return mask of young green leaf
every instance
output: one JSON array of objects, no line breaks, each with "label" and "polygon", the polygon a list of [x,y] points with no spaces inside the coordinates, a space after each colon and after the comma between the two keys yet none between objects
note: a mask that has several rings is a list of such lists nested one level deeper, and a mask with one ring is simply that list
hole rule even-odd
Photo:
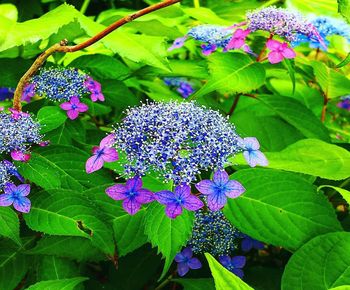
[{"label": "young green leaf", "polygon": [[48,290],[46,289],[55,290],[73,290],[77,287],[76,286],[89,279],[85,277],[76,277],[74,278],[64,279],[52,280],[42,281],[32,285],[26,289],[29,290]]}]

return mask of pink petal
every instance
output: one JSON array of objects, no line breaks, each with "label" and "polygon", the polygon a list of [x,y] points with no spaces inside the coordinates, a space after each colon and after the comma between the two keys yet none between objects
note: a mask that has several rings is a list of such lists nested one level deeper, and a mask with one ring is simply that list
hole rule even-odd
[{"label": "pink petal", "polygon": [[275,50],[279,50],[282,46],[283,44],[281,42],[271,39],[269,39],[266,43],[266,47],[269,49],[273,51]]},{"label": "pink petal", "polygon": [[96,171],[102,168],[104,164],[104,161],[100,156],[96,155],[92,155],[87,161],[85,167],[87,173],[91,173]]},{"label": "pink petal", "polygon": [[274,51],[273,51],[268,54],[268,59],[271,64],[275,64],[280,62],[282,61],[284,57],[283,56],[280,52]]},{"label": "pink petal", "polygon": [[100,143],[100,147],[110,147],[114,144],[115,140],[115,136],[114,134],[110,134],[108,135],[102,139]]},{"label": "pink petal", "polygon": [[88,110],[88,106],[87,105],[83,103],[79,103],[78,105],[77,103],[77,111],[80,112],[86,112]]},{"label": "pink petal", "polygon": [[92,93],[90,96],[92,102],[96,102],[98,100],[98,96],[96,94]]},{"label": "pink petal", "polygon": [[78,117],[79,113],[77,110],[68,110],[67,113],[68,118],[72,120],[76,119]]},{"label": "pink petal", "polygon": [[209,195],[214,193],[215,191],[215,187],[214,189],[215,184],[210,180],[203,180],[201,181],[195,185],[199,192],[205,195]]},{"label": "pink petal", "polygon": [[108,148],[106,147],[105,146],[103,155],[100,157],[106,162],[113,162],[118,160],[119,158],[117,150],[114,148]]},{"label": "pink petal", "polygon": [[64,102],[66,103],[62,103],[60,106],[60,108],[67,111],[72,109],[72,104],[69,102]]},{"label": "pink petal", "polygon": [[29,212],[31,207],[31,203],[29,199],[25,197],[21,197],[14,200],[13,205],[16,210],[20,212],[27,213]]},{"label": "pink petal", "polygon": [[117,200],[123,200],[127,198],[127,193],[128,191],[125,185],[121,184],[117,184],[110,187],[109,187],[105,190],[106,194],[112,198],[112,199]]},{"label": "pink petal", "polygon": [[195,211],[203,207],[204,205],[204,203],[197,197],[193,195],[189,195],[191,196],[187,197],[183,205],[184,208],[191,211]]},{"label": "pink petal", "polygon": [[143,204],[151,202],[155,200],[155,196],[154,195],[150,190],[145,189],[142,189],[138,190],[139,195],[137,196],[136,197],[136,201],[139,203]]},{"label": "pink petal", "polygon": [[29,154],[24,153],[20,151],[15,150],[10,153],[13,160],[24,162],[26,162],[30,159],[31,155]]},{"label": "pink petal", "polygon": [[282,55],[286,58],[291,59],[296,57],[296,54],[294,50],[290,48],[286,47],[288,48],[286,48],[282,51]]},{"label": "pink petal", "polygon": [[128,198],[123,201],[123,207],[130,215],[134,215],[135,214],[140,210],[141,206],[141,204],[137,202],[134,198]]},{"label": "pink petal", "polygon": [[80,102],[79,98],[76,96],[74,96],[70,98],[69,102],[72,104],[78,105]]},{"label": "pink petal", "polygon": [[9,206],[13,203],[13,199],[11,195],[7,194],[1,194],[0,197],[0,206]]},{"label": "pink petal", "polygon": [[181,215],[181,214],[183,210],[180,204],[171,203],[166,206],[166,211],[165,209],[166,214],[169,218],[174,219],[179,215]]},{"label": "pink petal", "polygon": [[168,51],[171,51],[177,48],[179,48],[183,46],[185,41],[186,41],[187,37],[188,36],[183,36],[185,37],[182,37],[175,39],[172,46],[168,48]]},{"label": "pink petal", "polygon": [[226,47],[226,49],[237,49],[241,48],[244,44],[245,43],[244,39],[236,38],[232,38]]},{"label": "pink petal", "polygon": [[226,187],[227,191],[225,192],[226,196],[232,198],[236,198],[245,192],[245,188],[242,185],[242,184],[237,181],[233,180],[229,180],[226,185]]}]

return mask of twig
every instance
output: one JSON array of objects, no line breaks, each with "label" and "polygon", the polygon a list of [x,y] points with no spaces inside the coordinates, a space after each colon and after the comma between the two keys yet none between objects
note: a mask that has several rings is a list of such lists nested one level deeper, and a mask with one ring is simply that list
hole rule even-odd
[{"label": "twig", "polygon": [[124,17],[116,21],[99,33],[85,41],[79,44],[72,46],[67,46],[68,42],[67,40],[63,40],[59,43],[54,45],[49,48],[44,52],[35,60],[33,64],[20,80],[15,91],[14,95],[13,104],[13,108],[18,111],[21,111],[21,98],[23,90],[30,77],[34,75],[39,69],[43,65],[47,58],[56,52],[60,52],[65,53],[78,51],[88,47],[97,42],[118,28],[142,16],[150,13],[157,10],[167,7],[176,3],[180,2],[182,0],[167,0],[160,3],[155,4],[138,11],[130,15]]},{"label": "twig", "polygon": [[232,105],[228,114],[228,116],[232,116],[232,115],[234,112],[236,108],[240,98],[241,94],[237,94],[235,97],[234,101]]},{"label": "twig", "polygon": [[155,290],[159,290],[164,288],[168,283],[170,283],[173,277],[173,274],[169,275],[171,276],[167,276],[169,277],[165,279],[159,286],[155,288]]}]

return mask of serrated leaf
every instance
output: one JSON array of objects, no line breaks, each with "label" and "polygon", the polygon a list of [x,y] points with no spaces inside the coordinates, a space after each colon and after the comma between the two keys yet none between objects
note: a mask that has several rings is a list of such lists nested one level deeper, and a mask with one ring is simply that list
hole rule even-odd
[{"label": "serrated leaf", "polygon": [[286,6],[291,9],[295,9],[301,11],[305,13],[310,13],[318,15],[325,15],[337,17],[337,0],[320,0],[316,2],[311,1],[295,0],[287,0],[286,2]]},{"label": "serrated leaf", "polygon": [[[348,0],[338,0],[338,10],[341,14],[347,21],[349,24],[350,22],[350,1]],[[350,54],[349,53],[348,58],[350,58]]]},{"label": "serrated leaf", "polygon": [[331,144],[315,139],[303,139],[305,140],[300,140],[284,149],[280,152],[266,152],[266,155],[269,162],[268,168],[280,169],[307,174],[333,180],[338,180],[348,178],[350,175],[350,152],[336,145]]},{"label": "serrated leaf", "polygon": [[254,290],[242,280],[237,276],[232,273],[222,266],[211,254],[205,252],[205,256],[209,264],[210,269],[213,277],[214,278],[215,286],[216,290],[225,290],[229,289],[242,290]]},{"label": "serrated leaf", "polygon": [[329,289],[344,285],[350,285],[350,233],[346,232],[337,232],[335,233],[330,233],[316,237],[301,247],[289,260],[282,278],[282,290],[310,290]]},{"label": "serrated leaf", "polygon": [[325,141],[329,141],[329,136],[327,128],[324,125],[310,110],[301,103],[295,99],[283,96],[271,95],[259,95],[258,100],[260,101],[272,110],[284,120],[296,128],[305,136],[309,138],[316,138],[321,139]]},{"label": "serrated leaf", "polygon": [[77,265],[74,261],[53,256],[42,256],[36,268],[37,276],[37,280],[41,281],[42,280],[56,280],[69,278],[76,277],[80,275]]},{"label": "serrated leaf", "polygon": [[11,208],[5,207],[0,207],[0,236],[8,237],[9,238],[13,241],[19,245],[21,245],[21,240],[19,236],[19,220],[17,215]]},{"label": "serrated leaf", "polygon": [[194,219],[193,213],[186,210],[184,210],[182,214],[175,219],[171,219],[164,214],[164,206],[158,203],[152,203],[148,208],[145,217],[145,234],[147,235],[153,246],[157,246],[160,253],[162,253],[165,258],[165,264],[160,280],[166,274],[175,256],[187,242],[190,238]]},{"label": "serrated leaf", "polygon": [[247,93],[262,86],[265,80],[265,71],[262,65],[252,60],[249,56],[239,53],[229,53],[225,54],[213,54],[208,57],[210,74],[208,81],[203,87],[192,96],[195,98],[200,97],[216,90],[222,93],[228,93],[232,94],[237,93]]},{"label": "serrated leaf", "polygon": [[229,199],[227,204],[224,208],[224,214],[235,226],[243,232],[256,239],[272,245],[281,246],[293,251],[297,249],[306,242],[316,236],[321,234],[342,230],[331,205],[324,196],[318,194],[314,186],[304,179],[296,174],[274,170],[262,169],[247,169],[236,172],[229,178],[239,181],[246,189],[245,193],[236,199]]},{"label": "serrated leaf", "polygon": [[77,277],[73,278],[67,279],[54,280],[42,281],[28,287],[27,290],[74,290],[76,286],[85,281],[89,279],[88,278],[82,277]]},{"label": "serrated leaf", "polygon": [[67,117],[65,113],[59,107],[55,106],[47,106],[40,109],[37,114],[38,122],[40,123],[41,127],[41,133],[45,133],[57,128],[63,124],[66,121]]}]

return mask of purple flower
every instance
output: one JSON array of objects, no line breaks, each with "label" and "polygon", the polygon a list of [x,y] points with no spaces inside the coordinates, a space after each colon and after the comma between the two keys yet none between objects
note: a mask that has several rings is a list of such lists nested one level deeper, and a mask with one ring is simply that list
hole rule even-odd
[{"label": "purple flower", "polygon": [[87,77],[86,81],[84,82],[84,86],[91,92],[91,96],[90,96],[92,101],[95,102],[98,100],[103,101],[105,100],[105,98],[101,90],[101,84],[90,77]]},{"label": "purple flower", "polygon": [[255,249],[259,250],[264,249],[264,245],[263,243],[252,238],[247,235],[244,234],[243,237],[241,244],[241,247],[242,251],[247,252],[254,248]]},{"label": "purple flower", "polygon": [[216,211],[220,209],[225,205],[227,201],[227,197],[232,198],[236,198],[242,194],[246,189],[238,182],[234,180],[229,180],[228,174],[223,170],[219,170],[214,173],[213,181],[209,180],[203,180],[196,184],[196,188],[203,194],[208,196],[207,197],[208,206],[212,211]]},{"label": "purple flower", "polygon": [[17,161],[26,162],[30,159],[31,155],[18,150],[15,150],[10,153],[12,159]]},{"label": "purple flower", "polygon": [[30,192],[30,185],[28,184],[24,184],[17,186],[16,186],[12,183],[7,183],[4,188],[4,194],[0,194],[0,206],[9,206],[13,204],[14,207],[17,211],[27,213],[30,211],[31,204],[30,200],[26,197]]},{"label": "purple flower", "polygon": [[168,51],[171,51],[175,49],[180,48],[185,44],[183,43],[187,40],[187,36],[183,36],[185,37],[181,37],[176,39],[175,40],[172,45],[172,46],[168,48]]},{"label": "purple flower", "polygon": [[180,86],[177,90],[182,96],[184,98],[188,98],[193,92],[194,91],[192,86],[191,84],[186,82],[182,82]]},{"label": "purple flower", "polygon": [[117,150],[115,148],[111,148],[114,142],[114,134],[109,134],[109,135],[102,139],[99,146],[95,146],[92,151],[93,152],[93,156],[88,159],[86,163],[86,171],[87,173],[91,173],[98,170],[102,168],[104,164],[104,162],[113,162],[118,160],[119,158]]},{"label": "purple flower", "polygon": [[255,137],[249,137],[245,138],[240,138],[239,141],[239,145],[242,147],[243,151],[243,155],[248,164],[252,167],[254,167],[257,165],[266,166],[268,165],[268,161],[265,155],[259,150],[260,146],[259,142],[258,141]]},{"label": "purple flower", "polygon": [[289,48],[287,43],[282,43],[278,41],[271,39],[269,39],[266,44],[267,48],[271,50],[268,55],[268,59],[272,65],[280,62],[285,58],[290,59],[295,58],[296,54],[293,49]]},{"label": "purple flower", "polygon": [[35,95],[35,85],[32,83],[28,84],[24,87],[22,94],[22,101],[30,102],[32,97]]},{"label": "purple flower", "polygon": [[72,120],[76,119],[78,117],[79,113],[84,112],[88,110],[88,106],[85,104],[80,102],[79,98],[77,96],[73,96],[69,101],[61,104],[60,106],[63,110],[67,111],[67,116]]},{"label": "purple flower", "polygon": [[184,208],[191,211],[195,211],[199,209],[204,206],[204,203],[197,197],[191,194],[190,186],[186,185],[180,185],[175,187],[175,192],[167,191],[161,191],[155,193],[155,199],[162,204],[166,205],[166,209],[165,211],[167,216],[173,219],[182,213],[183,209]]},{"label": "purple flower", "polygon": [[151,191],[142,188],[142,180],[136,175],[134,178],[127,180],[126,185],[121,184],[117,184],[106,189],[106,193],[115,200],[123,200],[123,208],[131,215],[136,214],[140,209],[142,204],[148,203],[154,201],[154,195]]},{"label": "purple flower", "polygon": [[182,277],[183,276],[187,273],[188,273],[189,269],[198,269],[202,267],[202,265],[198,258],[192,258],[193,253],[190,247],[186,247],[182,252],[178,253],[175,257],[175,261],[178,263],[177,268],[178,275]]},{"label": "purple flower", "polygon": [[217,47],[215,44],[202,44],[201,46],[203,55],[207,55],[205,56],[209,55],[215,51],[216,51]]},{"label": "purple flower", "polygon": [[238,49],[245,45],[245,40],[248,35],[251,31],[248,29],[244,30],[242,29],[238,29],[234,32],[233,36],[226,47],[226,50],[233,49]]},{"label": "purple flower", "polygon": [[9,160],[6,160],[2,161],[3,163],[6,167],[6,171],[11,175],[16,177],[19,181],[24,182],[25,180],[23,176],[19,174],[19,173],[16,168],[12,163],[13,162],[7,161]]},{"label": "purple flower", "polygon": [[350,99],[346,99],[342,100],[343,101],[337,103],[337,107],[350,111]]},{"label": "purple flower", "polygon": [[12,119],[17,120],[21,119],[23,117],[28,117],[31,115],[29,114],[24,112],[18,111],[12,108],[9,108],[9,110],[11,113],[11,115]]},{"label": "purple flower", "polygon": [[227,256],[220,256],[219,259],[220,263],[226,268],[237,276],[243,279],[244,273],[242,269],[245,265],[246,261],[246,257],[244,256],[237,256],[230,258],[232,257],[225,255]]},{"label": "purple flower", "polygon": [[96,88],[91,90],[91,96],[90,96],[92,101],[95,102],[99,100],[100,101],[104,101],[105,99],[105,98],[100,89],[99,89]]},{"label": "purple flower", "polygon": [[5,87],[0,87],[0,101],[9,100],[13,98],[14,94],[14,89]]}]

